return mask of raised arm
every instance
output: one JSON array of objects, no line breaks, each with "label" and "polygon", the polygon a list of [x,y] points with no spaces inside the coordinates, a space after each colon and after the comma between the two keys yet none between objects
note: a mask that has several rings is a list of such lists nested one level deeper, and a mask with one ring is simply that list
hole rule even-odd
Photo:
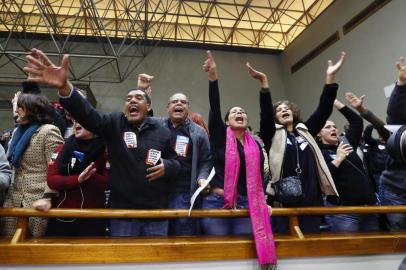
[{"label": "raised arm", "polygon": [[331,84],[335,83],[335,77],[336,73],[340,70],[345,60],[346,53],[345,52],[341,52],[341,54],[340,59],[336,62],[338,63],[333,64],[332,60],[328,60],[328,67],[326,71],[326,84]]},{"label": "raised arm", "polygon": [[349,128],[345,135],[348,140],[354,149],[356,149],[359,143],[362,136],[363,128],[363,123],[362,119],[359,115],[339,101],[337,99],[334,103],[334,107],[338,110],[339,110],[341,114],[345,117],[349,124]]},{"label": "raised arm", "polygon": [[374,148],[378,146],[378,141],[372,137],[372,133],[374,128],[373,125],[369,124],[369,125],[365,127],[363,134],[363,139],[365,143]]},{"label": "raised arm", "polygon": [[362,95],[359,99],[356,95],[351,92],[347,92],[345,95],[347,101],[353,109],[354,109],[360,113],[361,117],[362,117],[373,125],[373,126],[377,131],[382,138],[386,141],[391,133],[389,131],[385,129],[384,124],[385,126],[385,122],[383,121],[371,111],[366,108],[365,107],[363,103],[366,95]]},{"label": "raised arm", "polygon": [[311,115],[305,123],[309,131],[312,136],[316,136],[320,131],[332,113],[334,101],[337,95],[338,86],[335,82],[335,76],[342,66],[344,62],[346,54],[345,52],[342,52],[339,60],[334,64],[330,59],[328,62],[328,66],[326,72],[326,83],[324,87],[323,91],[320,97],[319,103],[315,111]]},{"label": "raised arm", "polygon": [[259,135],[263,141],[266,152],[269,152],[270,147],[272,139],[275,133],[275,124],[271,94],[269,90],[269,84],[267,76],[263,73],[252,68],[250,64],[247,62],[246,66],[251,77],[259,81],[261,86],[260,97],[260,133]]},{"label": "raised arm", "polygon": [[215,61],[213,56],[211,52],[207,50],[207,58],[203,65],[203,70],[208,74],[209,82],[209,101],[210,105],[209,118],[209,132],[211,141],[222,143],[218,140],[225,140],[226,128],[225,124],[222,119],[220,105],[220,97],[218,84],[217,69]]},{"label": "raised arm", "polygon": [[152,81],[154,78],[154,76],[144,73],[138,75],[137,88],[147,91],[148,88],[149,90],[152,86]]},{"label": "raised arm", "polygon": [[108,136],[112,130],[111,115],[102,114],[97,111],[77,92],[67,78],[69,63],[69,55],[64,55],[60,66],[56,66],[41,50],[36,49],[32,49],[30,54],[26,57],[28,62],[26,67],[23,70],[30,74],[27,81],[40,83],[49,85],[58,89],[61,98],[60,101],[63,105],[80,124],[88,130],[101,136]]},{"label": "raised arm", "polygon": [[145,91],[145,92],[152,100],[152,81],[154,78],[154,76],[144,73],[138,75],[137,88]]},{"label": "raised arm", "polygon": [[402,125],[406,124],[406,67],[404,57],[401,57],[400,60],[396,64],[399,74],[397,82],[395,87],[392,93],[388,104],[387,111],[387,123],[394,125]]}]

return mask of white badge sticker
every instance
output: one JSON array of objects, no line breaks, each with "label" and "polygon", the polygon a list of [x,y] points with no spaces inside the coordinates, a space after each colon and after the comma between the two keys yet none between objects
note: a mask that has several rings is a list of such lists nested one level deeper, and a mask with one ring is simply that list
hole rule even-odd
[{"label": "white badge sticker", "polygon": [[292,143],[290,139],[288,137],[287,139],[287,143],[288,145],[292,145]]},{"label": "white badge sticker", "polygon": [[176,139],[175,150],[175,151],[178,155],[179,156],[186,157],[188,152],[189,144],[189,138],[185,136],[182,136],[178,135]]},{"label": "white badge sticker", "polygon": [[305,148],[306,148],[308,144],[308,142],[304,142],[300,144],[300,148],[303,152]]},{"label": "white badge sticker", "polygon": [[127,148],[136,148],[137,146],[137,137],[135,133],[133,132],[124,132],[124,138],[123,138],[127,146]]},{"label": "white badge sticker", "polygon": [[381,150],[385,150],[386,146],[385,148],[385,145],[380,145],[382,144],[378,145],[378,149]]},{"label": "white badge sticker", "polygon": [[336,158],[336,154],[330,154],[330,156],[334,161]]},{"label": "white badge sticker", "polygon": [[301,143],[305,142],[305,140],[302,136],[298,136],[297,135],[296,140],[299,144],[303,144]]},{"label": "white badge sticker", "polygon": [[73,168],[74,167],[76,162],[76,158],[73,157],[71,160],[71,168]]},{"label": "white badge sticker", "polygon": [[155,165],[157,164],[161,157],[161,151],[153,149],[149,149],[147,154],[146,161],[146,165],[156,166]]},{"label": "white badge sticker", "polygon": [[56,160],[58,156],[58,153],[57,152],[53,152],[51,156],[51,160]]}]

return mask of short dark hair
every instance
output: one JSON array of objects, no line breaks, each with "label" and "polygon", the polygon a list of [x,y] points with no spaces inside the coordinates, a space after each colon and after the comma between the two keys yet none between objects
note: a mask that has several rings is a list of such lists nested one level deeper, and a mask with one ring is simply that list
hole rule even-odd
[{"label": "short dark hair", "polygon": [[47,97],[42,94],[23,93],[18,97],[17,106],[25,109],[27,118],[30,123],[35,122],[41,124],[48,124],[53,122],[53,109]]},{"label": "short dark hair", "polygon": [[143,92],[143,94],[148,104],[151,104],[151,99],[149,95],[144,91],[146,90],[135,88],[133,89],[129,89],[127,93],[130,93],[132,91],[139,91]]}]

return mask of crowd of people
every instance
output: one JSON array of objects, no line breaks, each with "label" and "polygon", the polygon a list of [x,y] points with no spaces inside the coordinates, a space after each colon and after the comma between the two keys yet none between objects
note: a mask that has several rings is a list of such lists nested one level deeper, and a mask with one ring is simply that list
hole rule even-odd
[{"label": "crowd of people", "polygon": [[[352,93],[345,93],[348,106],[337,100],[338,85],[335,81],[336,74],[342,68],[346,56],[344,52],[336,63],[329,61],[324,85],[317,107],[306,120],[302,120],[298,106],[294,103],[286,100],[273,103],[267,75],[246,63],[247,74],[259,83],[260,127],[258,137],[248,131],[248,114],[238,104],[228,109],[223,119],[221,108],[219,80],[214,56],[209,51],[202,70],[208,75],[210,111],[207,125],[201,115],[191,111],[188,97],[182,93],[175,93],[169,97],[167,105],[168,117],[154,117],[151,102],[152,76],[140,73],[137,87],[129,90],[125,98],[123,111],[107,114],[98,111],[89,104],[82,92],[68,81],[69,56],[65,55],[58,67],[40,50],[32,49],[24,69],[29,74],[22,91],[14,97],[16,127],[4,143],[7,153],[0,145],[0,187],[5,207],[32,207],[44,211],[55,208],[188,209],[193,194],[199,186],[206,186],[195,206],[202,209],[245,208],[249,210],[249,217],[239,218],[117,219],[92,219],[30,218],[29,229],[32,235],[72,236],[97,235],[125,236],[208,235],[241,235],[252,234],[255,240],[259,263],[264,266],[276,264],[273,233],[287,233],[289,221],[284,217],[270,217],[270,207],[389,205],[406,205],[406,163],[388,155],[385,144],[391,133],[384,128],[385,123],[363,105],[365,96],[358,97]],[[406,214],[373,215],[341,214],[322,216],[300,216],[299,223],[301,230],[307,233],[317,233],[323,228],[337,232],[373,231],[382,229],[397,230],[406,228]],[[388,105],[387,124],[406,125],[405,105],[406,101],[406,67],[402,57],[397,64],[399,76]],[[40,90],[37,84],[45,84],[58,89],[60,99],[57,107],[53,106]],[[335,107],[348,121],[348,127],[341,134],[334,122],[329,119]],[[3,219],[1,229],[4,235],[11,236],[15,232],[16,218],[8,217]],[[300,188],[299,196],[281,196],[282,183],[294,183],[294,189]],[[372,138],[372,129],[377,129],[379,139]],[[371,123],[364,131],[363,119]],[[209,178],[213,169],[214,176]]]}]

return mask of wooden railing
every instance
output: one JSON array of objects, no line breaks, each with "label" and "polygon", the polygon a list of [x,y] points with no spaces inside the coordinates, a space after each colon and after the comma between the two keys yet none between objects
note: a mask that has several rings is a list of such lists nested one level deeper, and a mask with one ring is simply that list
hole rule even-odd
[{"label": "wooden railing", "polygon": [[[16,231],[12,239],[0,239],[0,263],[20,264],[25,263],[101,263],[124,262],[148,262],[239,259],[255,258],[255,249],[252,237],[248,236],[240,237],[222,237],[204,236],[182,237],[102,237],[96,238],[92,237],[80,238],[54,237],[30,238],[28,234],[28,218],[32,217],[122,218],[171,218],[188,217],[188,210],[138,210],[104,209],[52,209],[48,212],[42,212],[31,209],[19,208],[0,208],[0,216],[13,216],[18,218]],[[365,214],[406,213],[406,206],[361,206],[357,207],[315,207],[293,208],[273,208],[271,216],[289,216],[289,235],[275,235],[278,257],[291,257],[366,254],[393,253],[406,252],[406,232],[383,232],[340,234],[327,233],[313,234],[303,234],[298,224],[298,216],[302,215],[349,214]],[[249,215],[247,210],[236,210],[212,209],[210,210],[196,210],[192,212],[191,218],[214,217],[241,217]]]}]

